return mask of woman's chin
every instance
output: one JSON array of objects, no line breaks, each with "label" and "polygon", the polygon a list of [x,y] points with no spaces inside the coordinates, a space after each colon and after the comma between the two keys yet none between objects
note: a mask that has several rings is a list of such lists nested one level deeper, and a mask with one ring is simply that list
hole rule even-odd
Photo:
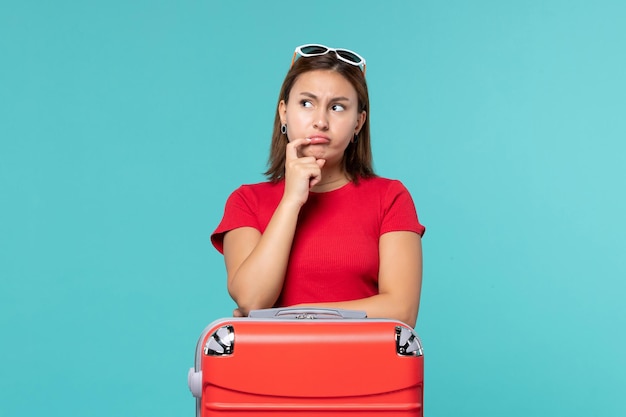
[{"label": "woman's chin", "polygon": [[302,152],[302,155],[305,156],[309,157],[313,157],[317,159],[325,159],[326,152],[322,149],[320,149],[308,148]]}]

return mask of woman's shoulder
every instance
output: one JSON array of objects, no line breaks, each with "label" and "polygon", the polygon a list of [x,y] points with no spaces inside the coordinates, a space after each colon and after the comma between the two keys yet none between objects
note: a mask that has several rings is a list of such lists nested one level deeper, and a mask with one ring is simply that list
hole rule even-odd
[{"label": "woman's shoulder", "polygon": [[377,176],[366,178],[359,178],[355,185],[358,187],[362,187],[370,189],[374,189],[384,191],[391,189],[407,189],[404,185],[400,180]]},{"label": "woman's shoulder", "polygon": [[233,194],[256,195],[267,195],[267,193],[276,192],[281,192],[284,186],[284,181],[273,182],[269,181],[264,182],[244,184],[240,185],[236,190],[234,190]]},{"label": "woman's shoulder", "polygon": [[411,200],[412,198],[411,194],[407,187],[400,180],[386,177],[371,177],[369,178],[363,178],[356,182],[355,183],[354,192],[360,195],[365,196],[370,199],[385,202],[382,204],[391,204],[399,198],[403,200]]}]

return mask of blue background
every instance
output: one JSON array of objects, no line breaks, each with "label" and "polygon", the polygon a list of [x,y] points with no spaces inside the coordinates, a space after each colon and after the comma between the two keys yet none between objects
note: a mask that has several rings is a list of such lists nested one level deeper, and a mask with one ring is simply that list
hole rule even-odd
[{"label": "blue background", "polygon": [[209,235],[220,219],[226,197],[238,184],[262,181],[278,91],[297,44],[320,43],[356,50],[367,58],[375,166],[380,175],[401,179],[413,194],[420,217],[428,229],[424,241],[425,272],[422,303],[417,328],[426,349],[426,415],[431,416],[626,416],[625,306],[626,120],[626,3],[619,1],[328,1],[54,1],[0,2],[0,369],[0,416],[181,416],[194,414],[194,402],[185,383],[199,333],[210,321],[230,314],[233,306],[226,293],[223,259],[210,245]]}]

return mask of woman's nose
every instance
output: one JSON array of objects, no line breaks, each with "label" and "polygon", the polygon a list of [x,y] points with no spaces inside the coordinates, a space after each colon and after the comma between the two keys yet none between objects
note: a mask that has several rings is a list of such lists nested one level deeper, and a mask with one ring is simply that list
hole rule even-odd
[{"label": "woman's nose", "polygon": [[326,112],[321,110],[316,113],[314,120],[314,128],[322,130],[328,129],[328,118]]}]

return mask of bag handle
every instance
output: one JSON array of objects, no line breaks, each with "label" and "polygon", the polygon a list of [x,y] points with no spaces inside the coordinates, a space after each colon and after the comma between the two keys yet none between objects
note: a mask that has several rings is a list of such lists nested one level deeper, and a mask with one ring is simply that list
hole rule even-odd
[{"label": "bag handle", "polygon": [[250,311],[248,317],[255,318],[294,319],[365,319],[367,316],[365,311],[351,310],[344,309],[304,307],[287,307],[285,308],[276,308],[253,310]]}]

